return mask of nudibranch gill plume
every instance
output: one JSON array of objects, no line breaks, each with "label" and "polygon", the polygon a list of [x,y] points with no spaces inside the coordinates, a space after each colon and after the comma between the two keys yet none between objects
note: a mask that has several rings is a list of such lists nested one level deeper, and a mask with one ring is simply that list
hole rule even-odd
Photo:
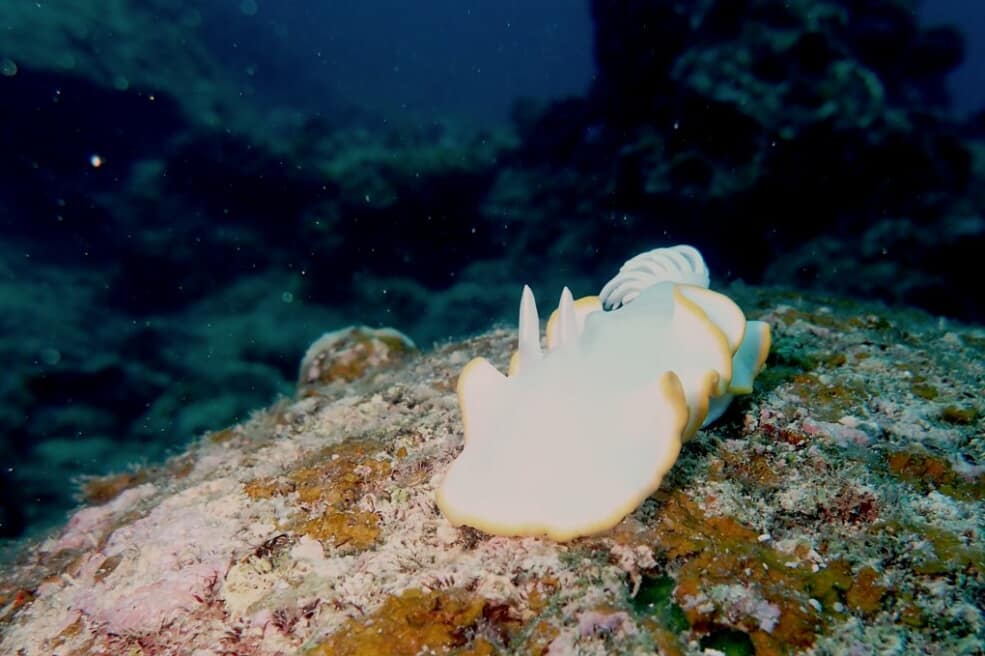
[{"label": "nudibranch gill plume", "polygon": [[454,525],[468,525],[493,534],[508,536],[545,536],[561,541],[605,531],[619,522],[657,489],[677,458],[683,443],[722,413],[734,395],[750,393],[770,347],[769,325],[749,320],[730,298],[708,289],[708,273],[699,251],[684,245],[648,251],[628,261],[598,295],[575,300],[566,287],[546,329],[547,351],[542,350],[539,318],[533,293],[525,286],[520,301],[518,346],[506,376],[481,356],[466,364],[458,380],[458,397],[464,425],[464,448],[446,473],[437,493],[438,507]]}]

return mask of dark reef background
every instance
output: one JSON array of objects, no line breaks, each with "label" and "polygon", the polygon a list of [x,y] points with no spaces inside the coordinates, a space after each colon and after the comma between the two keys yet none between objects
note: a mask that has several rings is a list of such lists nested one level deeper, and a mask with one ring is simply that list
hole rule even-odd
[{"label": "dark reef background", "polygon": [[545,299],[565,285],[590,294],[630,255],[655,246],[689,241],[702,249],[718,281],[734,280],[878,299],[965,322],[985,322],[985,305],[976,268],[985,244],[985,5],[957,0],[637,0],[437,1],[426,4],[378,0],[356,3],[157,0],[78,0],[69,4],[0,3],[0,339],[0,445],[0,537],[17,538],[57,521],[76,500],[77,478],[155,461],[203,431],[220,428],[290,390],[303,349],[322,332],[351,323],[397,326],[424,346],[513,318],[520,284],[530,282]]}]

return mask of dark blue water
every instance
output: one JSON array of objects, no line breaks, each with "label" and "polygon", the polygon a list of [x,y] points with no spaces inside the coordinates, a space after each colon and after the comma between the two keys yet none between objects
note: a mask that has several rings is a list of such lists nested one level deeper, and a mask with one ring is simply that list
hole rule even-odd
[{"label": "dark blue water", "polygon": [[963,63],[955,69],[949,78],[949,85],[952,95],[954,111],[962,116],[985,109],[985,8],[980,3],[961,0],[936,0],[920,4],[920,18],[925,25],[956,25],[964,37],[965,47],[965,55]]},{"label": "dark blue water", "polygon": [[[506,120],[511,105],[517,97],[555,98],[584,92],[595,72],[592,57],[592,23],[587,4],[576,0],[477,2],[436,1],[421,5],[373,0],[353,6],[336,3],[227,2],[201,9],[209,46],[224,62],[245,91],[260,100],[324,110],[348,101],[390,112],[411,112],[423,115],[456,115],[465,120],[487,123]],[[917,17],[924,26],[954,25],[963,33],[965,53],[962,63],[947,77],[954,112],[965,115],[985,107],[985,10],[979,4],[962,0],[939,0],[918,3]]]},{"label": "dark blue water", "polygon": [[513,318],[521,283],[530,283],[546,298],[567,284],[578,294],[594,293],[624,259],[644,249],[687,241],[703,250],[717,285],[735,280],[873,299],[958,321],[985,322],[980,283],[966,272],[985,247],[985,3],[961,2],[853,2],[606,0],[367,2],[133,0],[111,13],[94,0],[71,3],[0,2],[0,358],[6,371],[0,382],[0,536],[13,539],[57,522],[77,500],[78,477],[155,464],[209,430],[223,427],[291,391],[305,346],[324,332],[354,323],[399,327],[424,347]]},{"label": "dark blue water", "polygon": [[323,111],[348,102],[399,117],[456,116],[462,120],[486,125],[505,122],[516,97],[547,99],[584,93],[593,73],[591,50],[592,27],[586,4],[572,0],[480,2],[435,1],[424,3],[409,3],[396,0],[374,0],[358,3],[320,2],[255,2],[218,4],[202,23],[211,49],[228,64],[238,84],[259,99]]},{"label": "dark blue water", "polygon": [[[473,2],[443,0],[413,5],[395,0],[370,0],[359,4],[302,2],[280,3],[258,1],[214,3],[211,9],[201,9],[209,47],[221,59],[245,92],[263,101],[324,111],[349,101],[397,115],[408,112],[422,116],[454,115],[464,120],[485,123],[505,121],[516,97],[553,98],[584,93],[594,74],[591,18],[587,4],[578,0]],[[924,26],[956,25],[964,37],[965,58],[947,78],[955,113],[968,114],[985,107],[985,9],[977,3],[960,0],[937,0],[918,4],[918,18]]]}]

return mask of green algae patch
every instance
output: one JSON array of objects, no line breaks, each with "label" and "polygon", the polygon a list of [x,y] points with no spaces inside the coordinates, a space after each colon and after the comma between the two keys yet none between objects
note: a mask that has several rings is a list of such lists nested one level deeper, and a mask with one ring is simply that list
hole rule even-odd
[{"label": "green algae patch", "polygon": [[773,390],[797,376],[805,371],[804,367],[785,364],[778,362],[775,363],[768,360],[767,365],[757,377],[755,382],[755,386],[757,393],[766,393]]},{"label": "green algae patch", "polygon": [[655,619],[660,625],[672,632],[677,633],[688,630],[690,626],[682,609],[674,602],[673,595],[675,584],[674,579],[668,576],[653,577],[647,576],[642,579],[638,592],[630,604],[639,615]]},{"label": "green algae patch", "polygon": [[948,405],[941,410],[941,419],[946,422],[958,425],[971,425],[976,421],[980,414],[977,408],[969,406],[962,407],[954,405]]},{"label": "green algae patch", "polygon": [[935,386],[922,382],[914,382],[911,386],[911,390],[914,395],[925,400],[934,400],[939,396],[939,392]]},{"label": "green algae patch", "polygon": [[813,374],[796,375],[791,382],[791,391],[806,405],[812,407],[813,415],[822,420],[834,422],[845,416],[858,413],[872,395],[861,381],[854,381],[843,383],[825,383],[817,376]]},{"label": "green algae patch", "polygon": [[917,574],[930,576],[951,575],[962,573],[972,576],[978,577],[985,573],[985,548],[966,535],[961,535],[945,529],[922,522],[912,522],[890,521],[873,528],[873,533],[887,535],[900,542],[913,541],[928,544],[931,550],[923,549],[912,555],[913,560],[912,569]]}]

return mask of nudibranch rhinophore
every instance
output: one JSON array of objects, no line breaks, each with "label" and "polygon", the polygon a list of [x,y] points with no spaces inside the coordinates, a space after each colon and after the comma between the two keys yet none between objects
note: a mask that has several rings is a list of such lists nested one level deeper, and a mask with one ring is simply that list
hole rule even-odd
[{"label": "nudibranch rhinophore", "polygon": [[575,300],[566,287],[546,329],[547,352],[542,351],[538,313],[532,291],[525,285],[520,301],[518,346],[505,376],[481,356],[468,363],[458,379],[458,397],[464,425],[464,448],[446,473],[437,493],[438,507],[454,525],[468,525],[493,534],[508,536],[545,536],[562,541],[601,532],[617,524],[656,489],[677,458],[683,442],[693,437],[699,428],[720,416],[734,395],[749,393],[769,351],[770,333],[767,323],[748,320],[732,299],[708,289],[709,276],[699,251],[683,245],[649,251],[629,260],[598,295]]}]

